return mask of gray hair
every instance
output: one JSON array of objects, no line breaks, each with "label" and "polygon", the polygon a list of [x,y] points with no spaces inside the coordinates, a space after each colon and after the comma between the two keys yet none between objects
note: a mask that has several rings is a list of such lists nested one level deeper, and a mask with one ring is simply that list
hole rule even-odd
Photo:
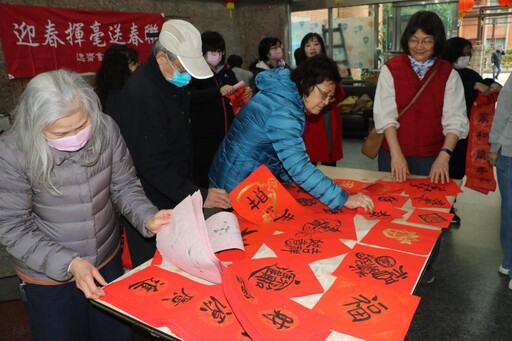
[{"label": "gray hair", "polygon": [[152,53],[156,56],[157,53],[161,51],[165,53],[169,59],[169,60],[174,61],[176,58],[177,60],[177,55],[174,54],[168,50],[161,44],[159,40],[157,40],[152,46]]},{"label": "gray hair", "polygon": [[82,164],[84,166],[91,166],[97,162],[101,153],[104,142],[105,121],[101,112],[99,99],[90,85],[78,74],[64,70],[57,70],[40,74],[33,78],[28,84],[13,112],[14,116],[13,130],[17,137],[17,144],[26,157],[26,165],[29,177],[33,186],[40,186],[54,193],[60,193],[52,177],[52,172],[54,165],[53,156],[45,138],[43,132],[47,127],[60,119],[82,110],[89,115],[90,121],[92,126],[90,138],[86,146],[88,150]]}]

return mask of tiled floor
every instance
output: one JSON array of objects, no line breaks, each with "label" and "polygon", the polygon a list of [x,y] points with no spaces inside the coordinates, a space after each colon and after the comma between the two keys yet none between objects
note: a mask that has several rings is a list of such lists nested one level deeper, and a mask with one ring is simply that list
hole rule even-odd
[{"label": "tiled floor", "polygon": [[[508,278],[498,274],[497,269],[502,257],[499,240],[499,207],[500,199],[498,193],[492,193],[486,196],[465,188],[457,199],[456,207],[462,220],[461,227],[447,229],[442,237],[442,247],[440,255],[434,266],[436,279],[431,285],[419,285],[416,292],[422,299],[409,331],[409,338],[413,341],[434,340],[511,340],[512,326],[510,319],[512,304],[512,291],[508,289]],[[376,160],[369,160],[360,154],[361,140],[344,140],[344,159],[336,164],[341,167],[377,169]],[[6,318],[15,314],[22,319],[24,315],[19,311],[19,301],[13,301],[18,303],[14,308],[12,303],[0,303],[0,340],[30,340],[25,331],[15,328],[15,335],[20,335],[21,339],[13,336],[6,339],[4,329]],[[0,279],[0,301],[17,299],[17,282],[15,277]],[[0,275],[9,267],[7,260],[0,255]],[[140,332],[135,340],[148,340],[151,339]]]}]

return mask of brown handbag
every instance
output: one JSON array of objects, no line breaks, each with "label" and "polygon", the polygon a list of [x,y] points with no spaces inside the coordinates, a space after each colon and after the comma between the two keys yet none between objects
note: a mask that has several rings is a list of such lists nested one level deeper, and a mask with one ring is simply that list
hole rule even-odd
[{"label": "brown handbag", "polygon": [[[383,142],[385,135],[377,133],[375,128],[372,128],[365,140],[361,148],[362,155],[363,154],[371,159],[375,159],[378,154]],[[404,115],[407,110],[411,107],[429,83],[437,71],[437,69],[435,69],[419,90],[413,98],[403,110],[399,113],[397,120]]]}]

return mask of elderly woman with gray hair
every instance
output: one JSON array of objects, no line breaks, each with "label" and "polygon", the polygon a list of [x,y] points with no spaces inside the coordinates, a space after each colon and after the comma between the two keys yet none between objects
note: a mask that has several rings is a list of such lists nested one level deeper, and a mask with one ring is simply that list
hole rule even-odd
[{"label": "elderly woman with gray hair", "polygon": [[31,80],[14,111],[15,122],[12,129],[0,136],[0,241],[11,257],[16,273],[22,281],[22,295],[28,315],[32,334],[35,340],[110,340],[113,334],[117,340],[131,340],[131,328],[93,307],[87,300],[104,295],[100,287],[123,274],[120,257],[120,232],[116,229],[114,203],[144,236],[151,237],[171,220],[171,210],[159,211],[146,197],[137,178],[131,157],[115,123],[101,112],[98,98],[91,87],[77,74],[62,70],[40,74]]}]

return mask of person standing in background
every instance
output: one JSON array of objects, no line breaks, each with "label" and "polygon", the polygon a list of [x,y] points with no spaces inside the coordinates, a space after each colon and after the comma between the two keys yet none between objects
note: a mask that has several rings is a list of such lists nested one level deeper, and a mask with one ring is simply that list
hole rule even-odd
[{"label": "person standing in background", "polygon": [[[472,45],[469,40],[459,37],[455,37],[447,40],[443,54],[443,59],[449,62],[458,73],[463,84],[466,105],[467,116],[470,120],[472,107],[479,93],[487,96],[494,92],[498,92],[502,87],[491,79],[484,79],[475,71],[468,67],[472,54]],[[466,170],[466,159],[468,143],[468,138],[458,139],[457,144],[450,159],[449,166],[449,177],[455,179],[461,179],[465,176]],[[451,224],[460,224],[460,217],[456,214],[456,210],[453,206],[450,212],[454,214]]]},{"label": "person standing in background", "polygon": [[[325,107],[319,115],[306,114],[306,124],[304,136],[304,141],[308,155],[314,164],[320,162],[325,165],[336,166],[336,161],[340,160],[343,156],[342,139],[342,123],[341,114],[337,106],[344,98],[345,94],[340,81],[336,86],[335,94],[332,101]],[[299,51],[296,56],[297,64],[298,65],[309,58],[319,54],[326,54],[325,46],[322,37],[316,33],[307,33],[302,40]]]},{"label": "person standing in background", "polygon": [[493,78],[494,80],[498,80],[499,75],[502,69],[502,56],[506,54],[505,53],[502,47],[503,46],[498,46],[491,56],[491,61]]},{"label": "person standing in background", "polygon": [[[427,176],[435,183],[445,183],[449,181],[449,161],[458,140],[467,137],[469,126],[466,110],[463,85],[459,76],[450,63],[440,58],[446,42],[446,35],[443,23],[436,13],[428,11],[418,11],[411,17],[401,37],[401,45],[403,53],[388,60],[381,69],[377,85],[374,106],[374,119],[376,131],[384,134],[385,138],[378,156],[378,165],[379,171],[391,172],[391,176],[398,182],[404,182],[409,174]],[[439,253],[441,238],[439,238],[430,257],[421,281],[430,284],[435,278],[432,266]],[[405,108],[409,108],[399,119],[398,116]],[[423,92],[417,96],[424,84]]]},{"label": "person standing in background", "polygon": [[243,60],[241,56],[235,54],[231,54],[227,59],[227,63],[234,73],[238,81],[244,81],[245,85],[249,86],[250,82],[250,81],[253,76],[252,72],[249,71],[242,68],[243,62]]},{"label": "person standing in background", "polygon": [[502,248],[504,254],[502,262],[498,268],[499,273],[503,275],[508,275],[510,279],[508,287],[512,291],[512,272],[509,271],[512,267],[512,77],[509,77],[501,91],[498,98],[497,105],[491,128],[489,141],[491,145],[489,156],[489,163],[496,167],[497,179],[501,197],[500,239]]},{"label": "person standing in background", "polygon": [[105,108],[105,106],[108,96],[112,93],[118,92],[124,85],[131,73],[136,70],[138,63],[138,51],[125,45],[116,44],[109,47],[106,51],[100,66],[95,75],[94,84],[95,93],[97,93],[103,108]]},{"label": "person standing in background", "polygon": [[[203,79],[212,77],[213,73],[203,57],[200,32],[192,25],[184,20],[167,20],[163,25],[158,39],[154,44],[149,59],[136,70],[129,78],[124,87],[107,101],[106,113],[111,115],[117,123],[132,155],[136,170],[146,194],[156,207],[173,208],[186,197],[199,190],[203,199],[203,208],[231,208],[231,202],[225,189],[202,187],[195,184],[193,180],[193,151],[190,127],[190,101],[191,91],[186,87],[192,78]],[[129,234],[133,229],[127,228],[127,238],[134,267],[154,257],[156,246],[155,237],[148,241],[141,238],[139,233]]]},{"label": "person standing in background", "polygon": [[276,37],[265,37],[260,41],[258,49],[259,57],[249,66],[249,70],[254,74],[250,82],[251,89],[252,89],[254,94],[259,91],[255,82],[255,78],[260,72],[276,68],[290,68],[284,59],[284,55],[282,43],[280,39]]},{"label": "person standing in background", "polygon": [[202,187],[209,187],[208,172],[215,153],[233,120],[234,116],[229,100],[226,96],[233,93],[233,86],[238,82],[234,73],[225,63],[226,48],[224,39],[218,32],[206,31],[201,34],[203,57],[213,73],[213,77],[202,79],[192,78],[190,84],[191,98],[190,121],[192,136],[194,161],[193,170],[195,184]]}]

